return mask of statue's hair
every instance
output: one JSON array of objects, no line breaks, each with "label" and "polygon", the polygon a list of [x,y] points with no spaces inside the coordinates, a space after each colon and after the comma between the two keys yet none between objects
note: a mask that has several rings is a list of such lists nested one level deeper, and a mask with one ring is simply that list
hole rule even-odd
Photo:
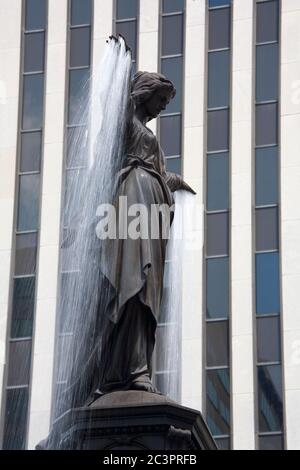
[{"label": "statue's hair", "polygon": [[167,79],[164,75],[157,73],[144,72],[138,71],[135,75],[131,83],[131,95],[133,99],[136,106],[140,105],[145,102],[149,100],[154,93],[160,90],[165,90],[169,95],[171,100],[175,96],[176,90],[174,86],[171,81]]}]

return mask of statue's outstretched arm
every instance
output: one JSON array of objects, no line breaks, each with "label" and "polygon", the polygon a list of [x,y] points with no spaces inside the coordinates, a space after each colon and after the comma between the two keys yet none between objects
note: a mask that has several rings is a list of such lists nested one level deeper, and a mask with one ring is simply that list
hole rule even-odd
[{"label": "statue's outstretched arm", "polygon": [[166,172],[165,177],[166,182],[169,188],[172,192],[179,190],[185,190],[192,193],[192,194],[196,194],[196,192],[185,182],[181,176],[175,173],[170,172]]}]

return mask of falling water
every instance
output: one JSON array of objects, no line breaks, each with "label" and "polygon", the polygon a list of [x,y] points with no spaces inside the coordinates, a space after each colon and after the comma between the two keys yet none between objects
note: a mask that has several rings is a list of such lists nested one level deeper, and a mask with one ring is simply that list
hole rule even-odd
[{"label": "falling water", "polygon": [[99,304],[104,305],[106,300],[106,289],[99,270],[100,240],[96,238],[97,208],[101,203],[112,202],[117,173],[122,168],[124,134],[127,108],[127,100],[130,83],[131,58],[125,47],[124,41],[120,38],[118,44],[113,40],[109,41],[104,56],[98,69],[90,82],[83,85],[77,121],[87,123],[87,128],[83,126],[78,128],[69,135],[68,158],[76,168],[66,182],[67,189],[66,193],[63,224],[67,227],[64,233],[61,255],[63,275],[60,290],[60,319],[58,329],[58,356],[55,367],[56,379],[56,393],[53,409],[54,417],[58,418],[61,414],[87,398],[89,384],[84,382],[82,371],[91,358],[101,324],[97,310]]},{"label": "falling water", "polygon": [[195,196],[185,191],[178,191],[174,193],[175,209],[175,213],[167,248],[166,261],[164,279],[164,292],[162,300],[158,331],[158,339],[156,351],[156,362],[158,369],[161,373],[157,372],[158,381],[158,388],[172,399],[178,402],[181,402],[181,370],[182,326],[183,294],[183,280],[184,276],[190,277],[191,269],[191,260],[193,257],[193,250],[196,242],[198,250],[201,245],[199,242],[199,232],[196,201]]}]

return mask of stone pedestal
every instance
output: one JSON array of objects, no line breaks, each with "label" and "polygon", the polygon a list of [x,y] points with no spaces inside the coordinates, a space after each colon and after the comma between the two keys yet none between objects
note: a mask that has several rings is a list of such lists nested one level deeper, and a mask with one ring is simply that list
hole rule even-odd
[{"label": "stone pedestal", "polygon": [[179,450],[183,451],[210,450],[216,449],[216,445],[200,412],[181,406],[162,395],[139,391],[124,391],[110,393],[98,399],[88,407],[71,410],[58,420],[54,428],[55,433],[49,436],[48,440],[39,444],[38,449],[47,449],[51,448],[85,450],[105,450],[109,451],[120,450]]}]

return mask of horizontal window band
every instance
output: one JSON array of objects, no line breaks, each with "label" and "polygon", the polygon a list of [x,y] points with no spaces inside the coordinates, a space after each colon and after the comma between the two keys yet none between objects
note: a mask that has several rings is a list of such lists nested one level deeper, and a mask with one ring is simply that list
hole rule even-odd
[{"label": "horizontal window band", "polygon": [[218,259],[229,258],[231,257],[227,254],[223,254],[225,255],[219,255],[205,256],[205,259],[207,260],[214,259]]},{"label": "horizontal window band", "polygon": [[36,276],[36,274],[29,274],[27,275],[15,275],[13,276],[13,280],[18,279],[24,279],[35,278]]},{"label": "horizontal window band", "polygon": [[279,41],[277,40],[272,40],[274,41],[269,41],[256,43],[256,47],[258,47],[266,45],[279,44]]},{"label": "horizontal window band", "polygon": [[231,51],[231,47],[226,47],[222,48],[210,49],[208,51],[208,54],[217,52],[230,51]]},{"label": "horizontal window band", "polygon": [[173,113],[166,113],[162,115],[159,116],[159,119],[163,119],[167,117],[172,117],[181,116],[182,114],[182,112],[175,112]]},{"label": "horizontal window band", "polygon": [[230,107],[228,106],[224,107],[210,108],[207,108],[207,113],[218,111],[226,110],[230,111]]},{"label": "horizontal window band", "polygon": [[20,131],[21,135],[26,134],[38,132],[42,132],[43,130],[43,128],[34,128],[32,129],[24,129],[26,130],[21,129]]},{"label": "horizontal window band", "polygon": [[230,439],[232,437],[229,435],[213,435],[213,438],[216,440],[226,439]]},{"label": "horizontal window band", "polygon": [[221,366],[209,366],[211,367],[205,366],[205,371],[209,371],[224,370],[229,370],[230,368],[230,366],[228,365],[225,365]]},{"label": "horizontal window band", "polygon": [[229,323],[229,318],[227,317],[219,317],[221,318],[217,317],[219,318],[206,318],[206,323],[216,323],[228,321]]},{"label": "horizontal window band", "polygon": [[270,362],[265,362],[257,363],[256,366],[257,367],[275,366],[281,366],[282,364],[282,362],[280,361],[274,361]]},{"label": "horizontal window band", "polygon": [[91,67],[91,65],[84,65],[86,66],[82,66],[70,67],[69,65],[68,69],[69,71],[78,70],[89,70]]},{"label": "horizontal window band", "polygon": [[271,432],[272,431],[268,432],[258,432],[258,436],[261,437],[267,436],[265,437],[272,436],[283,436],[283,432],[281,431],[275,431]]},{"label": "horizontal window band", "polygon": [[154,375],[161,375],[173,373],[174,374],[178,372],[177,370],[159,370],[155,371]]},{"label": "horizontal window band", "polygon": [[24,30],[24,35],[32,34],[37,33],[46,33],[46,29],[36,29],[34,30]]},{"label": "horizontal window band", "polygon": [[25,76],[41,75],[45,73],[45,72],[44,68],[43,70],[35,71],[27,72],[23,72],[22,75]]},{"label": "horizontal window band", "polygon": [[280,317],[280,313],[276,312],[277,313],[271,313],[261,314],[257,314],[256,312],[256,318],[257,320],[263,318],[269,318]]},{"label": "horizontal window band", "polygon": [[277,143],[273,143],[271,144],[261,145],[257,145],[253,148],[256,150],[258,149],[262,149],[273,148],[278,147],[278,149],[280,149],[280,145]]},{"label": "horizontal window band", "polygon": [[181,155],[173,155],[175,156],[171,155],[173,156],[165,156],[165,159],[168,160],[172,160],[176,159],[181,158]]},{"label": "horizontal window band", "polygon": [[215,155],[216,157],[220,154],[228,153],[231,151],[228,149],[224,149],[224,150],[208,151],[206,151],[206,156],[210,156]]},{"label": "horizontal window band", "polygon": [[15,234],[17,235],[21,235],[34,234],[38,233],[38,230],[30,230],[26,231],[16,231]]},{"label": "horizontal window band", "polygon": [[255,206],[255,210],[261,210],[269,208],[278,208],[281,206],[278,204],[266,204],[268,205],[263,205]]},{"label": "horizontal window band", "polygon": [[129,22],[133,22],[137,21],[137,17],[131,17],[133,18],[120,19],[116,19],[115,22],[117,24]]},{"label": "horizontal window band", "polygon": [[161,16],[163,17],[178,16],[183,15],[184,11],[183,9],[182,11],[178,11],[172,12],[167,13],[161,12]]},{"label": "horizontal window band", "polygon": [[40,171],[29,171],[27,172],[18,172],[18,176],[34,175],[39,174],[42,172]]},{"label": "horizontal window band", "polygon": [[9,338],[9,343],[14,343],[26,341],[31,341],[32,339],[32,335],[31,337],[15,338]]},{"label": "horizontal window band", "polygon": [[160,56],[160,58],[161,60],[166,59],[178,58],[183,57],[183,54],[181,53],[179,54],[175,54]]},{"label": "horizontal window band", "polygon": [[206,215],[217,214],[221,214],[228,213],[231,211],[228,209],[221,210],[209,211],[205,209],[205,213]]},{"label": "horizontal window band", "polygon": [[208,11],[217,10],[231,9],[231,4],[226,4],[228,5],[211,6],[208,6]]},{"label": "horizontal window band", "polygon": [[90,23],[86,23],[88,24],[73,25],[69,24],[69,28],[70,30],[79,29],[87,27],[91,27],[93,25]]},{"label": "horizontal window band", "polygon": [[279,102],[279,100],[266,100],[262,101],[255,101],[255,106],[260,106],[270,104],[278,104]]},{"label": "horizontal window band", "polygon": [[6,386],[5,389],[7,390],[22,389],[27,389],[29,388],[29,384],[23,384],[25,385],[11,386]]},{"label": "horizontal window band", "polygon": [[279,255],[280,251],[277,249],[273,249],[271,250],[264,250],[260,251],[256,250],[254,251],[255,255],[258,254],[262,254],[267,253],[265,254],[272,253],[278,253]]}]

